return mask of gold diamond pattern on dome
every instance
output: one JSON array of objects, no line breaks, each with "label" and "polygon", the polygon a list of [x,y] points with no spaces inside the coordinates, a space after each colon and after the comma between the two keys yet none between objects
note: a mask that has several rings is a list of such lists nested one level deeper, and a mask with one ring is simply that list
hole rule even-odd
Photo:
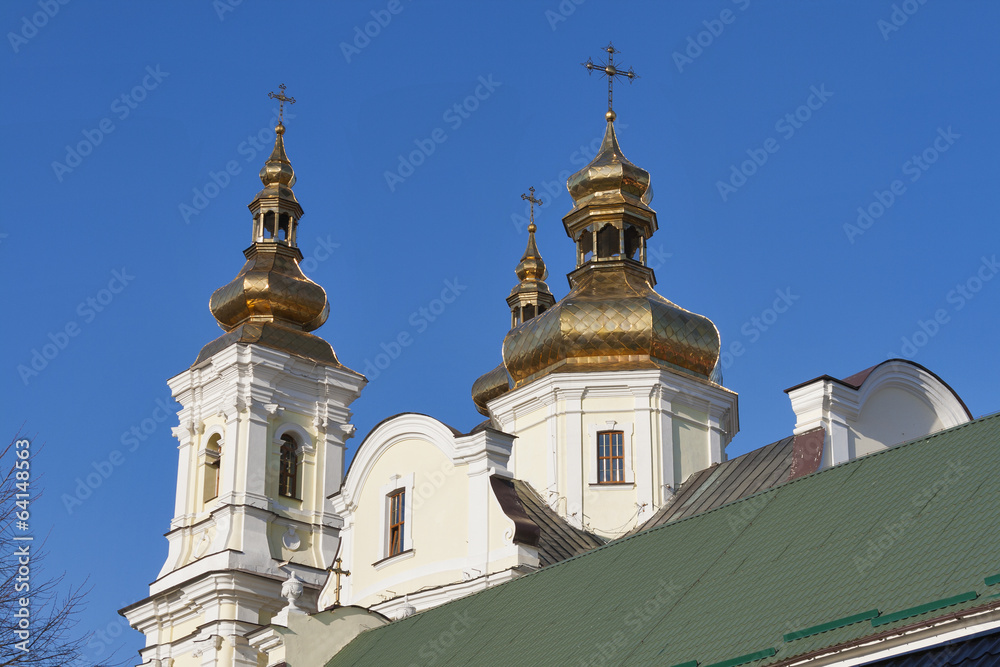
[{"label": "gold diamond pattern on dome", "polygon": [[508,392],[510,388],[509,379],[504,365],[502,363],[476,380],[472,388],[472,397],[478,411],[485,416],[490,416],[486,405],[491,400]]},{"label": "gold diamond pattern on dome", "polygon": [[282,245],[261,243],[253,245],[247,252],[247,262],[234,280],[214,293],[210,301],[210,308],[223,329],[229,331],[245,321],[280,321],[286,326],[309,331],[321,325],[328,315],[328,302],[324,289],[304,276],[298,265],[299,250]]},{"label": "gold diamond pattern on dome", "polygon": [[[284,149],[285,126],[279,121],[276,131],[274,148],[259,175],[264,187],[248,206],[252,214],[253,244],[244,253],[247,261],[234,279],[213,293],[209,306],[219,324],[227,333],[204,347],[196,364],[227,346],[236,343],[256,343],[327,364],[340,366],[332,347],[321,338],[307,333],[321,326],[329,316],[329,304],[323,288],[305,276],[299,265],[303,255],[296,244],[296,231],[303,212],[291,189],[295,182],[295,175]],[[286,97],[283,84],[280,93],[270,95],[282,103],[294,103],[294,98]]]},{"label": "gold diamond pattern on dome", "polygon": [[720,343],[718,331],[709,319],[679,307],[657,294],[649,284],[649,270],[628,261],[589,264],[574,272],[575,284],[570,293],[550,310],[512,330],[504,340],[503,351],[506,369],[517,387],[555,370],[582,365],[588,367],[574,370],[668,367],[677,368],[708,379],[719,357]]}]

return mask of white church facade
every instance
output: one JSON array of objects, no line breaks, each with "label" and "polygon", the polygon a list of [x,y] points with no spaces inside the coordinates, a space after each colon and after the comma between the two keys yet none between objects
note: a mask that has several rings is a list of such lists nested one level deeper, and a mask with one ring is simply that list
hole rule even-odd
[{"label": "white church facade", "polygon": [[[252,241],[239,275],[212,295],[210,308],[225,333],[205,346],[192,366],[168,382],[179,405],[177,488],[166,559],[147,597],[121,611],[146,640],[138,663],[146,667],[319,665],[359,633],[513,580],[640,530],[669,508],[688,480],[728,462],[727,447],[739,430],[738,396],[723,385],[719,370],[720,337],[713,322],[658,295],[646,257],[647,242],[658,229],[647,172],[626,160],[615,136],[615,111],[608,111],[603,142],[596,157],[566,184],[575,204],[562,220],[577,259],[568,294],[558,300],[550,293],[533,223],[510,296],[511,330],[495,334],[504,341],[501,363],[473,383],[473,400],[486,421],[463,433],[429,416],[409,413],[388,417],[365,436],[348,468],[345,457],[354,400],[362,400],[366,378],[341,364],[329,343],[312,333],[330,313],[325,291],[302,274],[296,230],[303,212],[292,190],[296,178],[284,149],[284,125],[278,124],[274,150],[259,174],[264,186],[250,205]],[[972,418],[960,399],[939,377],[912,362],[891,360],[845,380],[824,376],[787,390],[796,416],[787,456],[795,476],[814,472],[967,422]]]}]

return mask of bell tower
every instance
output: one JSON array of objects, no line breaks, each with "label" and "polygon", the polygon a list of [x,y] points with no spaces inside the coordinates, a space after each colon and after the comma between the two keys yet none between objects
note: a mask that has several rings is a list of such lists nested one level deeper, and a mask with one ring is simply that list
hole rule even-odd
[{"label": "bell tower", "polygon": [[[225,333],[204,347],[192,366],[167,382],[180,406],[178,426],[173,429],[179,452],[174,518],[167,533],[168,554],[147,598],[122,610],[131,625],[147,636],[141,665],[258,665],[258,656],[244,636],[269,622],[287,603],[281,595],[282,584],[293,575],[304,586],[299,604],[312,609],[338,549],[340,520],[329,508],[325,498],[339,489],[343,478],[346,441],[354,434],[349,407],[366,384],[365,377],[341,364],[329,343],[311,332],[326,322],[330,309],[325,291],[301,272],[297,232],[303,211],[294,194],[295,175],[284,148],[284,120],[277,125],[274,149],[259,174],[263,187],[250,204],[252,243],[244,252],[246,262],[235,278],[212,294],[209,307]],[[273,98],[293,104],[282,88]]]}]

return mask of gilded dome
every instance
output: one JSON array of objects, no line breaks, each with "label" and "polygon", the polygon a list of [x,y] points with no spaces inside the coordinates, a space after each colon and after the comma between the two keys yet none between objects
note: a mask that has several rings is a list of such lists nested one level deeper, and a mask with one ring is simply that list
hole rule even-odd
[{"label": "gilded dome", "polygon": [[628,201],[640,205],[648,204],[652,195],[649,172],[635,165],[625,158],[618,143],[613,121],[608,121],[602,143],[595,158],[587,165],[570,177],[567,182],[567,187],[578,209],[594,200],[609,201]]},{"label": "gilded dome", "polygon": [[586,264],[572,274],[573,287],[570,293],[549,310],[511,330],[503,341],[504,367],[516,387],[555,371],[559,372],[661,368],[677,370],[710,379],[720,354],[720,336],[714,324],[707,318],[684,309],[656,293],[652,287],[649,270],[630,260]]},{"label": "gilded dome", "polygon": [[510,388],[509,378],[505,367],[502,362],[495,368],[478,378],[472,386],[472,397],[477,411],[486,416],[490,416],[486,405],[489,401],[508,392]]},{"label": "gilded dome", "polygon": [[264,188],[255,195],[254,202],[259,202],[263,200],[282,200],[285,206],[291,209],[299,206],[292,189],[296,181],[296,177],[292,166],[286,154],[283,141],[285,127],[280,122],[275,128],[276,137],[273,151],[258,174]]},{"label": "gilded dome", "polygon": [[249,205],[252,216],[252,245],[244,251],[246,262],[235,278],[212,294],[209,306],[219,325],[226,333],[204,347],[195,363],[199,363],[221,350],[236,343],[261,345],[331,365],[340,365],[330,343],[310,332],[320,327],[329,317],[329,304],[324,289],[304,275],[299,264],[303,256],[297,245],[297,229],[303,212],[291,189],[295,182],[295,174],[285,152],[283,140],[284,126],[280,123],[276,128],[275,147],[259,174],[264,187]]},{"label": "gilded dome", "polygon": [[275,243],[268,247],[257,243],[246,251],[247,262],[237,276],[228,284],[216,290],[210,300],[210,308],[223,330],[231,331],[244,322],[276,322],[303,331],[311,331],[322,325],[328,317],[329,307],[325,290],[304,275],[298,263],[301,254],[297,249]]},{"label": "gilded dome", "polygon": [[[556,304],[515,321],[503,340],[501,365],[480,377],[473,386],[473,399],[479,411],[488,414],[487,402],[551,373],[648,369],[663,369],[686,374],[719,384],[720,333],[710,319],[687,310],[656,293],[654,271],[646,265],[647,240],[659,229],[655,211],[649,206],[652,196],[649,173],[624,158],[614,130],[615,113],[609,111],[602,146],[591,163],[570,177],[566,185],[574,200],[574,208],[562,218],[565,230],[576,245],[577,268],[568,275],[571,291]],[[538,277],[539,269],[528,265],[519,268],[519,279]],[[518,293],[516,287],[508,302]]]}]

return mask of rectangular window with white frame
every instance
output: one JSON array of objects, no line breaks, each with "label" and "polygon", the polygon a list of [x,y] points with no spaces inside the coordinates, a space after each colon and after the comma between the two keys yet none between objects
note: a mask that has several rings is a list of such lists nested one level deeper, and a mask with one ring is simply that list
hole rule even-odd
[{"label": "rectangular window with white frame", "polygon": [[588,481],[590,485],[633,485],[635,480],[632,442],[634,427],[632,422],[620,422],[609,420],[600,424],[591,424],[588,429],[588,438],[589,462]]}]

